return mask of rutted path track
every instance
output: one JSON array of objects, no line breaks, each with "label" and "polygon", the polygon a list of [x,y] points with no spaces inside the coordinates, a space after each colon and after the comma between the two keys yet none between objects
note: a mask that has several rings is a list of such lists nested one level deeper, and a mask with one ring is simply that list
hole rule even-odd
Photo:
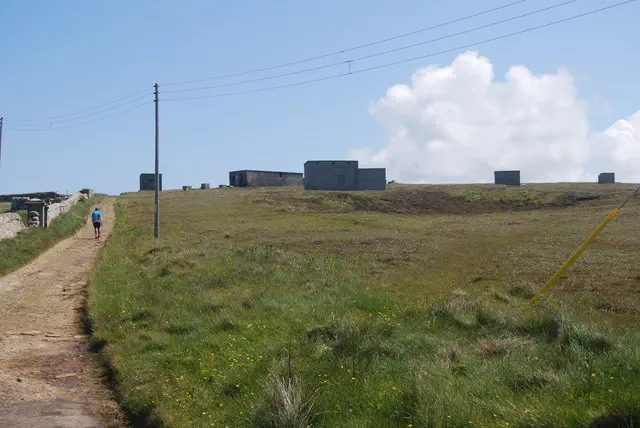
[{"label": "rutted path track", "polygon": [[82,291],[100,251],[115,222],[114,200],[106,200],[101,208],[106,218],[101,240],[94,240],[92,225],[89,221],[76,235],[60,242],[28,265],[0,279],[0,427],[57,427],[61,428],[96,427],[120,427],[126,425],[111,394],[103,384],[96,358],[88,350],[87,339],[83,334],[80,319],[84,303]]}]

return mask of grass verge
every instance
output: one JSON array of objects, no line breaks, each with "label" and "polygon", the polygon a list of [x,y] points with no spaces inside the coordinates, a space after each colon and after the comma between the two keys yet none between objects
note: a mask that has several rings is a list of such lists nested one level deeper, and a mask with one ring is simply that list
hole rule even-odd
[{"label": "grass verge", "polygon": [[[600,203],[505,213],[502,208],[510,192],[503,193],[492,210],[482,201],[482,214],[423,215],[423,200],[397,194],[379,205],[373,193],[344,196],[276,189],[261,191],[229,190],[194,193],[163,192],[162,239],[152,240],[153,197],[135,193],[118,199],[116,228],[106,243],[101,264],[90,284],[88,306],[94,330],[93,339],[109,361],[124,409],[158,426],[351,427],[506,426],[630,426],[640,423],[637,387],[640,382],[640,349],[637,253],[640,242],[636,225],[640,207],[634,202],[535,311],[525,306],[528,298],[607,213]],[[334,203],[365,197],[374,201],[365,205]],[[480,185],[462,193],[482,200]]]},{"label": "grass verge", "polygon": [[[52,221],[48,228],[27,229],[20,232],[15,238],[7,239],[0,241],[0,277],[26,264],[59,241],[70,236],[77,231],[85,224],[91,205],[100,200],[101,196],[95,196],[89,199],[77,202],[68,212],[61,214]],[[18,212],[24,219],[26,212]]]}]

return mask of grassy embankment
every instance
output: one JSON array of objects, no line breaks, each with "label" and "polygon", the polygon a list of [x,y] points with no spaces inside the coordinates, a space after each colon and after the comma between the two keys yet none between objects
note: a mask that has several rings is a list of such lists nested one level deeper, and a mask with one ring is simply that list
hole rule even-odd
[{"label": "grassy embankment", "polygon": [[[76,203],[69,212],[61,214],[52,221],[49,227],[45,228],[29,229],[20,232],[15,238],[0,240],[0,277],[26,264],[59,241],[70,236],[77,231],[85,224],[91,205],[100,200],[101,196],[95,196],[87,200]],[[26,212],[21,212],[22,217],[26,217]]]},{"label": "grassy embankment", "polygon": [[531,296],[632,187],[558,184],[506,189],[495,186],[399,186],[386,193],[322,193],[289,189],[162,192],[162,239],[153,242],[153,194],[131,194],[119,199],[116,230],[107,242],[103,259],[90,286],[89,307],[97,342],[112,365],[124,408],[159,425],[182,427],[219,426],[289,427],[562,426],[622,426],[640,423],[640,296],[637,292],[640,282],[640,203],[633,201],[535,310],[525,306]]},{"label": "grassy embankment", "polygon": [[3,214],[9,212],[11,207],[11,203],[6,203],[2,202],[1,204],[0,202],[0,214]]}]

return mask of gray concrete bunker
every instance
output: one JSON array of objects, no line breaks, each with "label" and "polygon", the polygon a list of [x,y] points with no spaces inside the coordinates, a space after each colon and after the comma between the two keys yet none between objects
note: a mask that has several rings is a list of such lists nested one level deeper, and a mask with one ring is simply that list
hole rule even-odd
[{"label": "gray concrete bunker", "polygon": [[358,161],[348,160],[343,160],[339,161],[307,161],[304,166],[304,185],[307,190],[386,190],[386,170],[383,168],[358,168]]},{"label": "gray concrete bunker", "polygon": [[509,171],[494,171],[495,184],[503,185],[516,186],[520,186],[521,183],[520,178],[520,170],[511,170]]},{"label": "gray concrete bunker", "polygon": [[600,173],[598,177],[598,183],[601,184],[615,184],[615,173]]},{"label": "gray concrete bunker", "polygon": [[233,187],[303,187],[303,174],[299,173],[272,171],[246,170],[235,171],[229,172],[229,184]]},{"label": "gray concrete bunker", "polygon": [[[155,191],[155,174],[151,173],[141,173],[140,176],[140,191]],[[162,191],[162,174],[159,174],[159,190]]]}]

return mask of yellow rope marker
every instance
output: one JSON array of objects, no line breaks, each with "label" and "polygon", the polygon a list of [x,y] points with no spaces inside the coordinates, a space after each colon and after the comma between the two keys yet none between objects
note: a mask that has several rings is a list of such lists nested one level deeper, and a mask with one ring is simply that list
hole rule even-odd
[{"label": "yellow rope marker", "polygon": [[558,280],[574,263],[580,256],[605,228],[620,212],[620,208],[615,208],[608,216],[592,233],[582,244],[560,268],[537,293],[530,301],[530,306],[534,306],[541,296],[552,287],[553,287]]}]

